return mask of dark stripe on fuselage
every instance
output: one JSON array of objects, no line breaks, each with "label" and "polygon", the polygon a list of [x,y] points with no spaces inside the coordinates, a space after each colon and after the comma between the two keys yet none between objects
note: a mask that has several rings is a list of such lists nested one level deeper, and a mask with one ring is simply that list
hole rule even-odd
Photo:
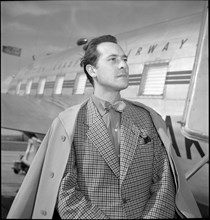
[{"label": "dark stripe on fuselage", "polygon": [[38,83],[32,83],[31,89],[37,89],[38,87]]},{"label": "dark stripe on fuselage", "polygon": [[63,83],[63,88],[73,88],[74,86],[75,80],[65,80]]},{"label": "dark stripe on fuselage", "polygon": [[167,75],[166,80],[170,80],[175,79],[175,80],[180,79],[190,79],[191,77],[191,75],[186,75],[188,76],[184,75],[186,76],[168,76]]},{"label": "dark stripe on fuselage", "polygon": [[190,80],[188,81],[166,81],[165,84],[189,84]]},{"label": "dark stripe on fuselage", "polygon": [[20,89],[21,90],[25,90],[26,86],[26,84],[21,84]]},{"label": "dark stripe on fuselage", "polygon": [[[176,71],[172,72],[167,72],[165,84],[167,85],[172,84],[189,84],[191,76],[192,71]],[[130,74],[129,77],[129,86],[136,86],[140,85],[142,76],[142,74]],[[62,88],[74,88],[75,80],[64,80]],[[54,81],[50,81],[45,83],[45,89],[55,88],[54,87],[55,83]],[[38,88],[38,82],[33,82],[31,86],[31,90],[34,90]],[[92,86],[88,79],[86,82],[86,87],[92,87]],[[21,84],[21,86],[20,90],[25,90],[26,86],[25,82],[24,84]],[[13,85],[13,86],[9,88],[9,91],[16,90],[16,85]]]},{"label": "dark stripe on fuselage", "polygon": [[[167,72],[165,84],[189,84],[191,76],[192,71],[176,71],[172,72]],[[130,75],[129,76],[129,85],[140,85],[141,80],[142,76],[142,74],[132,74]]]},{"label": "dark stripe on fuselage", "polygon": [[45,85],[46,90],[48,88],[49,89],[50,88],[54,88],[55,82],[53,81],[48,81],[50,82],[46,82]]},{"label": "dark stripe on fuselage", "polygon": [[181,75],[179,74],[183,75],[183,74],[187,75],[191,75],[192,71],[169,71],[171,72],[167,72],[167,76],[171,76],[172,74],[172,76],[177,75]]}]

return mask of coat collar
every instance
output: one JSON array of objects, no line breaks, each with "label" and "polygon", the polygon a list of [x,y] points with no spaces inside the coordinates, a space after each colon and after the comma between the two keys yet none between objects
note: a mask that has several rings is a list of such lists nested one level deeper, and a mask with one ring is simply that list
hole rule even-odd
[{"label": "coat collar", "polygon": [[130,166],[133,159],[134,154],[137,146],[140,133],[140,132],[138,128],[133,122],[130,118],[130,117],[127,113],[127,111],[126,111],[122,113],[121,122],[121,126],[120,135],[121,133],[120,142],[120,185],[121,185],[125,177],[129,167]]},{"label": "coat collar", "polygon": [[145,139],[147,135],[144,129],[146,129],[145,128],[141,126],[145,123],[138,123],[138,127],[136,123],[136,119],[134,116],[135,113],[132,110],[132,105],[128,102],[124,101],[126,102],[126,107],[124,111],[122,112],[121,123],[121,129],[120,134],[121,132],[120,152],[120,183],[122,184],[123,181],[127,173],[128,169],[132,162],[138,144],[143,144],[145,143]]}]

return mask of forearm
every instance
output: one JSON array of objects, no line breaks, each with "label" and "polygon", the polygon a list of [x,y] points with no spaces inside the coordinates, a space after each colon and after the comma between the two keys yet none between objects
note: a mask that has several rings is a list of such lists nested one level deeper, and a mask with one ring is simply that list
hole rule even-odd
[{"label": "forearm", "polygon": [[72,189],[71,192],[66,193],[69,195],[65,195],[65,197],[60,196],[57,203],[57,209],[59,214],[62,219],[109,219],[99,208],[94,205],[92,205],[90,201],[88,201],[82,193],[76,189]]},{"label": "forearm", "polygon": [[64,176],[61,182],[58,194],[56,207],[59,214],[62,219],[109,219],[97,206],[92,204],[85,196],[81,191],[78,185],[77,180],[77,169],[75,165],[75,160],[74,149],[69,158],[64,175]]}]

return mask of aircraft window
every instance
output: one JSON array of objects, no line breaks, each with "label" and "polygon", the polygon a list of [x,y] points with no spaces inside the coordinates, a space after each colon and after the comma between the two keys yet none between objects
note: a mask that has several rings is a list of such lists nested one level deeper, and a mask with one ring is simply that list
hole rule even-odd
[{"label": "aircraft window", "polygon": [[16,85],[12,83],[11,84],[9,87],[9,91],[13,91],[12,92],[16,91]]},{"label": "aircraft window", "polygon": [[26,86],[25,82],[22,82],[20,89],[22,91],[24,91],[26,87]]},{"label": "aircraft window", "polygon": [[163,95],[164,88],[165,84],[166,77],[168,65],[168,64],[163,63],[165,64],[156,64],[146,65],[144,68],[143,74],[140,86],[140,95]]},{"label": "aircraft window", "polygon": [[54,92],[56,94],[61,94],[64,80],[64,76],[60,76],[56,78],[56,80]]},{"label": "aircraft window", "polygon": [[71,67],[72,63],[72,61],[70,61],[68,65],[68,67]]},{"label": "aircraft window", "polygon": [[30,94],[32,84],[32,80],[29,80],[26,87],[26,94]]},{"label": "aircraft window", "polygon": [[44,90],[44,88],[46,80],[47,79],[44,78],[40,79],[39,84],[39,85],[38,89],[37,94],[43,94]]},{"label": "aircraft window", "polygon": [[75,83],[73,91],[73,94],[84,94],[85,87],[87,78],[85,74],[86,73],[81,72],[83,73],[77,73],[76,80],[75,78]]},{"label": "aircraft window", "polygon": [[19,82],[16,89],[16,94],[19,94],[20,93],[21,83],[22,82]]},{"label": "aircraft window", "polygon": [[63,66],[63,68],[65,68],[67,63],[65,62]]},{"label": "aircraft window", "polygon": [[79,64],[79,60],[76,60],[75,63],[75,65]]},{"label": "aircraft window", "polygon": [[53,68],[54,71],[56,68],[56,63]]}]

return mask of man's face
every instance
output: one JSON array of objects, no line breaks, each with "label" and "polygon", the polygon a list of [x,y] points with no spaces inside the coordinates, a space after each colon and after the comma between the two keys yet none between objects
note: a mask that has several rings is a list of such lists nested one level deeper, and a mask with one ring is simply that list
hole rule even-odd
[{"label": "man's face", "polygon": [[102,87],[109,90],[110,91],[120,91],[128,87],[129,71],[129,69],[127,63],[127,57],[124,53],[121,47],[117,44],[109,42],[105,42],[98,45],[97,49],[100,55],[99,55],[95,70],[96,76],[95,80],[98,87]]}]

